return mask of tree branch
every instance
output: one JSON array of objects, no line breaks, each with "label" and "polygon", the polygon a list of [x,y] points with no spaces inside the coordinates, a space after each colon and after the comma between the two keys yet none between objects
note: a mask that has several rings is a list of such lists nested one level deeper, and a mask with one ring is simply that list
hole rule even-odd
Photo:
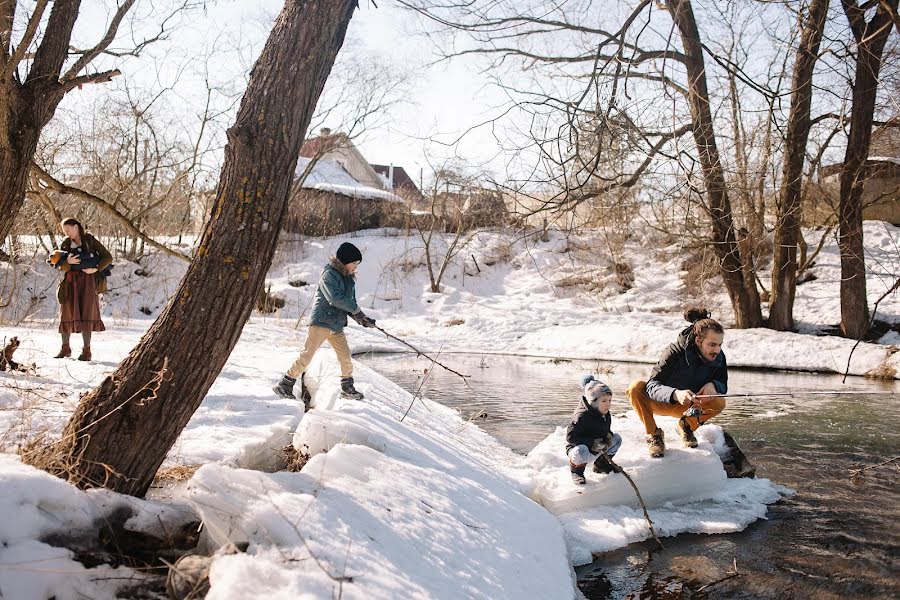
[{"label": "tree branch", "polygon": [[62,194],[72,195],[83,201],[87,202],[98,207],[108,214],[112,216],[131,234],[164,253],[189,263],[191,258],[164,245],[154,240],[140,230],[123,214],[111,204],[102,198],[83,190],[65,184],[56,179],[36,164],[32,164],[32,170],[41,181],[51,189]]},{"label": "tree branch", "polygon": [[65,85],[70,80],[75,79],[79,72],[108,47],[115,39],[119,25],[136,0],[125,0],[117,9],[103,38],[92,48],[84,53],[65,74],[62,78]]},{"label": "tree branch", "polygon": [[98,83],[105,83],[111,80],[113,77],[121,75],[121,71],[117,69],[105,71],[86,75],[82,75],[71,79],[65,80],[61,83],[61,87],[64,93],[66,93],[77,87],[89,84]]},{"label": "tree branch", "polygon": [[[33,40],[44,13],[48,0],[38,0],[26,27],[23,37],[19,44],[15,49],[10,59],[5,63],[0,79],[5,81],[23,59],[26,53],[28,48]],[[9,44],[11,44],[11,30],[9,33]],[[16,5],[15,0],[11,4]]]}]

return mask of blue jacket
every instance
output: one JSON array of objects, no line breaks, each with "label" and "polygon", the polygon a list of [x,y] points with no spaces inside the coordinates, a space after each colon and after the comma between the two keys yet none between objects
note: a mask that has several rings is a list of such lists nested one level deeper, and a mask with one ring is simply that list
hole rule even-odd
[{"label": "blue jacket", "polygon": [[325,266],[319,281],[313,310],[310,322],[311,325],[327,328],[340,333],[347,324],[347,314],[356,314],[360,310],[357,304],[355,294],[355,278],[347,272],[343,264],[335,259]]},{"label": "blue jacket", "polygon": [[727,394],[727,365],[724,352],[720,352],[713,361],[708,362],[699,353],[691,326],[682,331],[677,340],[667,348],[654,368],[646,387],[647,394],[656,402],[674,402],[673,394],[676,390],[689,389],[696,393],[708,382],[713,382],[719,394]]}]

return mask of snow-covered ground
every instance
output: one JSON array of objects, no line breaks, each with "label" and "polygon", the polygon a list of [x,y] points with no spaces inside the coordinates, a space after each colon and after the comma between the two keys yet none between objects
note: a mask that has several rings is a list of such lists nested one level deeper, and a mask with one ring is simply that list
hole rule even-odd
[{"label": "snow-covered ground", "polygon": [[[103,491],[83,492],[20,463],[12,453],[0,456],[0,507],[17,517],[0,523],[0,589],[6,598],[110,598],[141,575],[123,567],[85,569],[59,541],[61,534],[96,530],[97,522],[121,504],[132,506],[136,530],[185,522],[185,502],[203,517],[209,545],[247,541],[247,553],[219,556],[213,564],[211,598],[332,596],[339,588],[345,597],[476,597],[561,598],[575,595],[571,566],[589,561],[591,555],[648,537],[646,525],[618,475],[588,477],[587,502],[574,496],[558,430],[525,457],[518,456],[450,409],[412,396],[362,365],[356,373],[365,402],[338,401],[335,363],[330,350],[320,353],[310,372],[315,378],[317,409],[304,416],[302,404],[275,399],[270,386],[303,345],[304,323],[322,264],[344,238],[285,243],[270,274],[271,290],[287,301],[275,316],[254,314],[219,378],[167,459],[167,465],[202,465],[179,499],[147,504]],[[676,258],[652,239],[626,241],[616,255],[634,271],[630,290],[615,273],[602,233],[566,238],[557,234],[547,244],[494,233],[479,233],[448,270],[441,294],[430,293],[418,241],[376,230],[352,238],[365,254],[358,285],[360,304],[387,330],[431,351],[479,351],[653,362],[683,325],[678,313],[688,301],[699,300],[715,308],[715,316],[729,322],[724,295],[712,284],[697,291],[685,286]],[[23,341],[16,360],[37,365],[36,374],[0,373],[0,451],[9,453],[36,434],[58,432],[83,392],[97,385],[133,347],[174,289],[185,265],[169,258],[153,256],[136,265],[118,262],[103,309],[108,331],[94,336],[92,363],[51,359],[59,344],[54,325],[56,274],[40,261],[5,269],[17,292],[4,314],[3,338],[16,335]],[[650,513],[660,534],[736,531],[766,514],[766,505],[789,491],[765,480],[723,480],[713,457],[722,435],[714,425],[703,429],[697,451],[674,449],[663,461],[651,466],[634,415],[614,423],[626,441],[618,459],[652,497]],[[852,342],[835,338],[757,330],[727,331],[725,349],[730,365],[843,372]],[[799,287],[796,315],[803,331],[816,331],[839,319],[836,247],[826,245],[812,274],[818,278]],[[900,272],[900,230],[885,224],[866,223],[872,304]],[[900,367],[896,332],[875,343],[859,345],[850,372],[860,375],[878,366]],[[270,473],[281,447],[292,441],[314,455],[300,473]],[[348,329],[353,350],[401,349],[380,334],[353,326]],[[879,318],[900,322],[900,297],[881,301]]]}]

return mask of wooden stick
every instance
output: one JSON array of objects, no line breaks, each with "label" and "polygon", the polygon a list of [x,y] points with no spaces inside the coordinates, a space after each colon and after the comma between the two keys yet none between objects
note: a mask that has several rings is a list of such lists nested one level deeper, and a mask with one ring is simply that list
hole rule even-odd
[{"label": "wooden stick", "polygon": [[464,375],[446,366],[411,344],[405,341],[400,338],[389,333],[377,325],[374,328],[381,332],[388,337],[399,342],[415,351],[418,356],[423,356],[432,361],[432,363],[437,365],[450,372],[462,378],[464,382],[468,386],[466,379],[472,376]]},{"label": "wooden stick", "polygon": [[900,460],[900,456],[896,456],[880,463],[856,470],[851,472],[850,479],[854,478],[863,472],[872,469],[892,463]]},{"label": "wooden stick", "polygon": [[621,473],[626,479],[634,490],[636,494],[653,538],[659,546],[660,550],[665,548],[656,533],[651,519],[650,518],[646,505],[638,488],[630,476],[625,471],[622,467],[615,463],[606,455],[608,462],[613,466],[615,471]]}]

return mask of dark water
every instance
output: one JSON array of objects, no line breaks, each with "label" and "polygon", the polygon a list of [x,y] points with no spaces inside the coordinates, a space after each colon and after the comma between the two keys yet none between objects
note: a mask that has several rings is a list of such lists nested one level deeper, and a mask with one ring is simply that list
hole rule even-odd
[{"label": "dark water", "polygon": [[[851,480],[849,472],[900,456],[900,384],[853,378],[841,385],[840,376],[732,369],[729,373],[731,393],[820,391],[831,390],[882,392],[878,395],[811,395],[792,398],[732,399],[716,421],[734,436],[757,469],[757,474],[794,489],[796,494],[770,507],[767,518],[738,533],[722,535],[686,534],[663,540],[666,550],[652,553],[650,544],[637,544],[595,557],[594,563],[576,569],[582,593],[589,599],[775,598],[900,598],[900,508],[900,462],[878,467]],[[555,360],[504,356],[444,355],[442,361],[471,377],[467,389],[456,376],[436,368],[423,385],[423,395],[458,409],[465,419],[482,412],[487,416],[475,422],[514,450],[525,453],[570,417],[580,395],[580,374],[598,371],[615,392],[612,409],[614,415],[628,411],[624,391],[632,379],[647,378],[651,366],[638,364]],[[419,387],[428,361],[405,355],[374,354],[361,357],[365,363],[413,392]],[[736,563],[738,576],[720,581],[731,574]]]}]

